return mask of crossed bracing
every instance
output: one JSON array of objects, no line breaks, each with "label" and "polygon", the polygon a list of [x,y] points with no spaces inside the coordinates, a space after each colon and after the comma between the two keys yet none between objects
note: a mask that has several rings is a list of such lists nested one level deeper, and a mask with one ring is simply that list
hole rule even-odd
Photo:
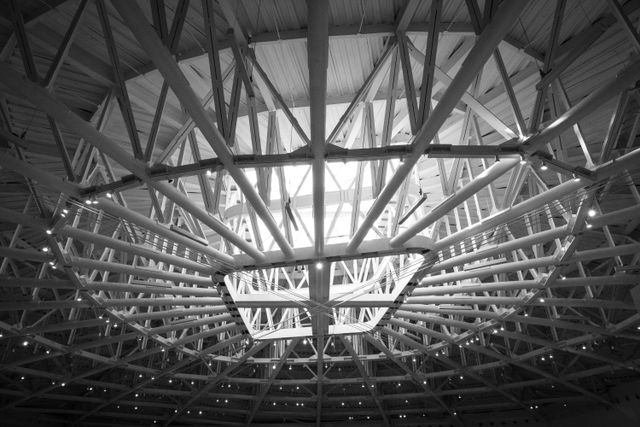
[{"label": "crossed bracing", "polygon": [[[467,158],[457,159],[444,186],[454,196],[437,206],[432,221],[417,222],[440,242],[432,251],[445,274],[429,271],[417,289],[376,332],[340,341],[318,334],[306,343],[251,343],[212,285],[207,264],[229,265],[230,242],[259,260],[263,258],[257,217],[270,222],[278,246],[286,253],[292,242],[284,202],[287,189],[281,189],[281,225],[270,221],[265,187],[249,188],[225,147],[232,133],[224,126],[238,114],[231,109],[225,122],[216,71],[209,103],[215,104],[218,131],[202,117],[202,101],[189,96],[174,60],[158,47],[172,44],[162,25],[162,2],[154,2],[156,36],[143,17],[128,9],[140,31],[134,34],[149,51],[191,117],[182,141],[173,145],[197,160],[197,142],[191,133],[196,125],[207,137],[226,172],[233,176],[249,206],[232,228],[204,213],[217,209],[223,171],[219,169],[212,193],[205,172],[199,177],[206,211],[187,199],[185,182],[177,174],[171,186],[156,181],[140,159],[154,150],[151,136],[145,154],[132,137],[132,155],[97,133],[107,114],[98,114],[90,127],[69,115],[66,107],[36,85],[23,81],[11,67],[2,67],[3,82],[14,82],[34,105],[50,115],[50,124],[69,182],[27,166],[29,154],[20,140],[7,135],[12,148],[5,149],[2,167],[23,176],[32,193],[21,213],[3,209],[3,220],[16,225],[3,253],[2,272],[11,271],[2,284],[11,289],[31,291],[29,300],[14,300],[2,306],[13,318],[2,326],[6,336],[25,337],[32,356],[3,366],[19,390],[23,381],[52,381],[51,386],[30,382],[38,392],[4,390],[13,397],[4,407],[19,407],[34,398],[55,399],[54,390],[73,390],[70,396],[103,388],[107,396],[82,398],[91,409],[62,409],[60,413],[78,416],[77,421],[127,406],[135,419],[165,418],[187,420],[201,412],[231,415],[246,423],[257,417],[301,415],[300,403],[316,407],[316,420],[328,416],[319,403],[337,413],[366,417],[360,402],[371,395],[384,422],[391,416],[456,414],[483,408],[481,403],[447,398],[463,389],[465,396],[492,390],[519,407],[586,398],[610,404],[579,382],[581,377],[615,368],[636,370],[636,361],[602,349],[602,339],[632,349],[638,334],[620,332],[637,324],[637,315],[618,287],[634,285],[637,244],[624,234],[612,234],[610,226],[633,218],[627,208],[602,213],[599,206],[613,189],[623,188],[638,202],[632,169],[617,180],[621,170],[632,167],[638,153],[632,152],[637,116],[626,146],[620,140],[621,118],[626,114],[637,65],[632,63],[622,74],[573,107],[558,80],[548,80],[535,103],[538,111],[550,84],[561,101],[553,110],[558,119],[522,142],[517,154],[534,158],[533,164],[503,158],[492,166],[485,159],[478,177]],[[567,175],[580,170],[563,167],[561,153],[555,163],[561,184],[551,190],[534,166],[538,150],[572,128],[581,144],[587,168],[594,162],[580,135],[578,121],[616,95],[621,94],[596,168],[584,177]],[[117,181],[109,157],[130,170],[139,182],[147,183],[152,204],[150,217],[163,224],[174,223],[187,233],[153,225],[134,215],[108,229],[109,213],[85,205],[86,189]],[[464,88],[476,77],[474,68],[444,83],[449,87],[436,105],[440,115],[428,122],[429,103],[407,103],[406,115],[414,134],[437,136],[439,118],[465,100],[464,132],[473,132],[481,145],[477,119],[493,120]],[[353,248],[379,215],[396,216],[389,237],[402,241],[397,229],[400,216],[384,206],[401,186],[396,205],[405,207],[410,191],[400,167],[391,165],[396,187],[376,185],[378,212],[370,210],[362,221],[352,219]],[[236,63],[234,85],[251,97],[245,61],[254,61],[231,8],[223,2],[220,9],[233,31],[231,44]],[[402,69],[404,84],[409,86],[408,55],[418,56],[404,35],[417,2],[409,2],[394,31],[400,45],[393,61]],[[472,23],[482,39],[469,53],[481,68],[504,35],[484,36],[473,1],[468,3]],[[13,11],[16,38],[27,77],[36,81],[20,12]],[[45,368],[70,355],[101,366],[60,376]],[[563,396],[538,400],[510,391],[539,382],[563,388]],[[116,75],[116,98],[130,134],[135,132],[124,77]],[[412,410],[396,409],[390,387],[408,387],[405,400],[428,397],[428,405],[418,404]],[[57,122],[86,138],[73,157],[67,154]],[[224,236],[220,250],[199,246],[193,236],[205,237],[203,225]],[[485,22],[496,22],[492,29],[506,32],[512,20],[504,10],[490,21],[494,11],[486,9]],[[267,398],[269,388],[302,386],[307,395]],[[130,375],[131,386],[93,377],[118,368]],[[106,10],[100,6],[111,62],[117,75],[117,46],[108,38],[109,22]],[[509,366],[517,382],[483,377],[482,372]],[[198,405],[224,396],[213,389],[234,385],[232,403]],[[507,191],[497,195],[491,181],[513,170]],[[257,108],[248,101],[254,149],[258,149]],[[366,393],[341,396],[336,390],[343,383],[367,388]],[[216,69],[215,31],[208,32],[210,68]],[[54,60],[44,87],[51,87],[63,61]],[[395,362],[397,375],[379,375],[387,368],[378,355]],[[58,54],[63,59],[73,38],[74,21]],[[521,137],[523,128],[514,97],[508,94]],[[130,398],[157,393],[170,397],[159,402]],[[287,110],[286,103],[275,93],[270,110]],[[44,233],[44,240],[24,239],[24,229]],[[473,266],[475,250],[494,267]],[[418,160],[427,149],[413,144],[408,155]],[[584,238],[597,238],[596,249],[579,249]],[[490,216],[483,212],[478,193],[486,191]],[[564,2],[558,2],[553,34],[560,25]],[[614,148],[630,154],[607,164]],[[365,85],[353,111],[373,92]],[[115,190],[114,212],[127,201]],[[424,69],[435,69],[429,51],[424,57]],[[460,297],[445,292],[443,284],[454,284]],[[261,93],[274,90],[265,73]],[[363,140],[372,116],[363,113]],[[5,127],[11,133],[11,113],[4,111]],[[259,250],[246,243],[245,225]],[[252,365],[268,380],[258,383]],[[543,56],[546,70],[555,56]],[[160,99],[154,117],[163,117]],[[107,112],[112,99],[109,95],[101,112]],[[451,386],[450,378],[458,376],[461,383]],[[622,21],[631,39],[635,31]],[[493,243],[514,242],[494,249]],[[551,364],[541,369],[542,357]],[[328,32],[317,36],[326,43]],[[430,36],[430,50],[438,43]],[[558,42],[552,37],[550,53]],[[171,28],[179,28],[180,15]],[[291,375],[285,365],[297,368]],[[176,394],[174,381],[182,385]],[[345,377],[342,366],[352,371]]]}]

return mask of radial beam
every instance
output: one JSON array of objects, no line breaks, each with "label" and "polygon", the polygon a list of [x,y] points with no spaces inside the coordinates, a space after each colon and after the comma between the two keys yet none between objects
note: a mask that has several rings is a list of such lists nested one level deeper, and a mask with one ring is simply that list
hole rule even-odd
[{"label": "radial beam", "polygon": [[214,24],[215,18],[213,7],[213,2],[207,0],[203,0],[202,3],[203,14],[205,22],[205,30],[210,71],[213,95],[215,106],[216,122],[219,130],[222,135],[227,135],[227,119],[223,86],[223,77],[221,71],[217,35],[217,29]]},{"label": "radial beam", "polygon": [[[592,93],[574,106],[540,132],[524,141],[522,145],[523,152],[532,153],[554,138],[561,134],[580,120],[596,110],[609,99],[622,91],[638,79],[638,73],[640,73],[640,60],[636,60],[620,73],[617,78]],[[473,180],[459,191],[433,209],[430,213],[413,224],[405,231],[390,241],[392,245],[399,245],[428,226],[498,177],[517,164],[518,160],[508,159],[495,164]],[[506,142],[503,146],[507,146],[512,142]],[[576,184],[577,188],[582,186]]]},{"label": "radial beam", "polygon": [[111,248],[131,254],[177,266],[188,269],[193,270],[205,275],[210,275],[216,272],[215,266],[207,265],[196,262],[186,258],[161,251],[151,245],[142,245],[118,239],[116,239],[86,230],[79,229],[69,226],[65,226],[55,231],[56,234],[86,242],[94,243],[103,247]]},{"label": "radial beam", "polygon": [[117,218],[120,218],[138,225],[145,229],[171,241],[183,245],[191,250],[202,253],[212,258],[211,263],[215,260],[220,262],[220,264],[213,264],[214,267],[223,269],[229,266],[235,266],[235,259],[230,255],[221,252],[207,245],[203,245],[187,237],[177,233],[165,226],[145,216],[106,199],[99,199],[99,205],[101,209]]},{"label": "radial beam", "polygon": [[630,64],[624,69],[612,80],[591,93],[551,123],[544,129],[526,140],[523,144],[523,149],[528,152],[532,152],[541,148],[549,141],[559,136],[572,125],[585,118],[603,105],[610,99],[627,89],[639,79],[640,71],[640,60],[637,55]]},{"label": "radial beam", "polygon": [[108,55],[110,60],[116,85],[115,86],[116,96],[134,155],[136,159],[143,159],[143,152],[141,146],[132,106],[130,101],[117,50],[114,37],[107,10],[104,0],[97,0],[96,4],[104,38],[107,46]]},{"label": "radial beam", "polygon": [[440,35],[438,30],[440,23],[442,11],[442,0],[432,0],[427,46],[423,69],[418,121],[420,125],[425,123],[431,110],[432,91],[434,82],[434,73],[439,35]]},{"label": "radial beam", "polygon": [[233,156],[226,143],[224,137],[212,123],[200,101],[169,51],[163,44],[136,3],[125,0],[114,0],[112,3],[119,13],[140,44],[149,55],[184,107],[188,112],[229,173],[266,226],[278,245],[285,254],[293,256],[293,251],[266,205],[242,170],[233,164]]},{"label": "radial beam", "polygon": [[425,124],[421,128],[414,138],[413,149],[409,156],[398,168],[373,204],[358,230],[349,243],[348,247],[349,251],[356,251],[375,222],[385,209],[397,190],[419,160],[421,154],[431,142],[437,132],[461,98],[467,88],[509,30],[527,2],[526,0],[519,0],[502,3],[491,23],[486,27],[473,48],[463,63],[461,69],[447,89]]},{"label": "radial beam", "polygon": [[[314,238],[314,253],[316,257],[324,256],[325,247],[325,199],[326,107],[328,55],[329,44],[328,33],[328,24],[329,4],[328,0],[307,0],[308,16],[308,58],[310,97],[310,130],[311,150],[313,155],[312,164]],[[314,270],[309,275],[310,296],[313,301],[322,304],[328,300],[330,283],[329,266]],[[320,310],[312,316],[312,330],[317,339],[318,347],[324,341],[323,337],[328,333],[328,324],[324,310]],[[318,405],[321,406],[321,388],[319,388]],[[320,346],[318,351],[320,359],[323,350]],[[319,263],[319,267],[323,267],[323,263]],[[318,369],[323,369],[321,363]],[[323,374],[318,372],[319,378]]]},{"label": "radial beam", "polygon": [[468,184],[463,187],[432,209],[429,213],[421,218],[395,237],[390,242],[391,246],[398,247],[455,208],[483,188],[518,164],[519,160],[510,159],[501,161],[495,163],[479,175]]},{"label": "radial beam", "polygon": [[56,99],[43,88],[21,77],[9,65],[0,65],[0,75],[5,86],[18,90],[30,102],[76,133],[102,152],[107,155],[132,172],[151,187],[161,192],[167,197],[185,208],[205,224],[239,248],[258,260],[263,258],[262,253],[244,239],[232,231],[221,221],[201,209],[190,199],[171,185],[165,182],[156,182],[147,175],[145,164],[141,161],[134,158],[89,123],[70,111],[68,107]]},{"label": "radial beam", "polygon": [[[466,91],[461,95],[461,100],[480,117],[506,139],[511,139],[517,136],[515,132],[514,132],[481,102],[476,99],[473,95]],[[434,66],[434,78],[443,84],[450,84],[454,80],[438,66]],[[407,39],[407,43],[410,54],[422,61],[426,60],[424,55],[419,51],[411,41]]]},{"label": "radial beam", "polygon": [[314,243],[316,255],[322,255],[324,248],[324,228],[325,150],[326,102],[328,54],[328,0],[317,0],[315,1],[307,1],[308,15],[308,62],[310,86],[310,107],[311,147],[313,154],[312,168],[313,192]]}]

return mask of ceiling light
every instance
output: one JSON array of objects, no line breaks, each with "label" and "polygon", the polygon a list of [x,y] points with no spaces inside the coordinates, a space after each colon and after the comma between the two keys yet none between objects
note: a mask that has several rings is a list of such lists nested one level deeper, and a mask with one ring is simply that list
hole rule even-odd
[{"label": "ceiling light", "polygon": [[317,262],[316,265],[315,264],[317,270],[321,270],[323,267],[323,263],[321,262]]},{"label": "ceiling light", "polygon": [[44,232],[48,235],[51,235],[52,234],[52,230],[51,229],[48,229]]},{"label": "ceiling light", "polygon": [[108,192],[104,195],[108,198],[111,199],[113,196],[111,192]]},{"label": "ceiling light", "polygon": [[589,217],[593,217],[597,214],[596,213],[595,209],[591,208],[593,209],[589,209],[588,214]]},{"label": "ceiling light", "polygon": [[548,170],[548,166],[547,165],[543,163],[540,167],[541,172],[542,171],[544,171]]}]

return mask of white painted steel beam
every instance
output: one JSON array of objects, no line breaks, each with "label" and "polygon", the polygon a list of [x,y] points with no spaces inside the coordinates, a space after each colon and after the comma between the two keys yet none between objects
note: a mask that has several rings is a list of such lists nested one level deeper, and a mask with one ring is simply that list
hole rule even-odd
[{"label": "white painted steel beam", "polygon": [[507,33],[526,4],[526,1],[512,1],[507,3],[503,3],[492,21],[485,29],[474,47],[466,58],[459,72],[452,82],[426,122],[415,137],[412,152],[398,168],[396,172],[387,183],[363,220],[359,228],[348,245],[348,250],[354,252],[356,251],[375,222],[385,209],[392,197],[418,161],[425,148],[429,145],[439,129],[454,108],[473,79],[497,46]]},{"label": "white painted steel beam", "polygon": [[469,198],[499,177],[503,175],[518,164],[520,160],[512,159],[507,159],[495,163],[490,167],[484,170],[481,174],[477,176],[466,185],[455,192],[432,209],[427,215],[423,216],[417,221],[413,223],[390,241],[391,246],[396,247],[402,244],[435,222]]},{"label": "white painted steel beam", "polygon": [[219,264],[212,264],[212,266],[216,266],[221,269],[232,267],[235,265],[235,260],[231,255],[225,254],[209,246],[193,240],[179,234],[171,230],[166,226],[159,223],[143,215],[126,208],[105,198],[97,200],[101,209],[117,218],[121,218],[131,222],[170,241],[183,245],[190,249],[204,254],[219,262]]},{"label": "white painted steel beam", "polygon": [[[243,172],[233,164],[232,154],[227,145],[223,136],[209,119],[197,96],[191,87],[167,48],[162,43],[135,2],[116,0],[112,2],[136,38],[152,59],[184,107],[188,112],[229,173],[241,190],[267,228],[278,245],[285,254],[292,256],[293,250],[279,229],[278,225],[256,190]],[[259,258],[260,257],[252,248],[251,252]],[[237,245],[237,239],[229,239]],[[243,251],[247,246],[243,244]]]},{"label": "white painted steel beam", "polygon": [[19,91],[32,103],[82,137],[88,142],[139,177],[149,185],[188,210],[201,221],[242,250],[248,253],[257,260],[262,259],[262,253],[232,231],[223,223],[195,205],[195,203],[168,183],[152,181],[146,173],[146,166],[142,161],[135,159],[111,140],[88,123],[72,112],[62,103],[54,98],[45,90],[39,86],[19,76],[11,66],[5,65],[0,65],[0,75],[5,86],[11,87]]}]

